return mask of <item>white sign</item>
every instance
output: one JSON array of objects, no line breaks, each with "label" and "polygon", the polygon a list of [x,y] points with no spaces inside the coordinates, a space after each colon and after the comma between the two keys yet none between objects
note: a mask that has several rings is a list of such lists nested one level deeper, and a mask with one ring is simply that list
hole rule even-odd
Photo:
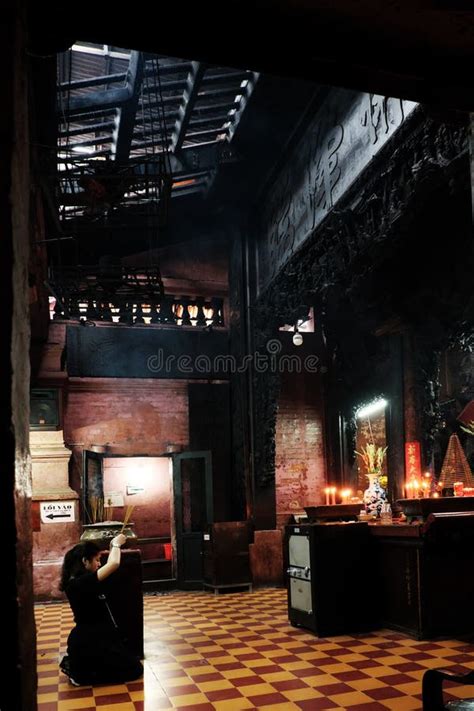
[{"label": "white sign", "polygon": [[111,491],[107,492],[104,492],[104,507],[124,507],[124,497],[122,492],[116,491]]},{"label": "white sign", "polygon": [[126,490],[127,495],[132,495],[144,492],[145,491],[144,487],[141,486],[127,485]]},{"label": "white sign", "polygon": [[44,523],[66,523],[75,521],[75,501],[51,501],[49,502],[40,502],[40,507],[41,521]]}]

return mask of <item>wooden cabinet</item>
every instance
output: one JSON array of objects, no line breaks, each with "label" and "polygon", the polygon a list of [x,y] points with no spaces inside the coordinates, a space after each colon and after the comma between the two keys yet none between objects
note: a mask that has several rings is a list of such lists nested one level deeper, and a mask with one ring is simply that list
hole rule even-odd
[{"label": "wooden cabinet", "polygon": [[251,540],[252,531],[250,522],[224,522],[211,524],[203,539],[203,574],[204,586],[217,589],[251,585],[251,577],[249,563],[249,544]]},{"label": "wooden cabinet", "polygon": [[286,527],[286,547],[289,618],[292,624],[305,627],[323,636],[379,629],[385,627],[401,631],[421,640],[439,637],[455,637],[474,634],[474,511],[430,513],[426,522],[415,524],[306,524]]},{"label": "wooden cabinet", "polygon": [[474,512],[430,514],[426,523],[408,526],[375,526],[370,528],[376,548],[381,625],[405,632],[419,639],[428,639],[441,636],[454,636],[474,633],[474,608],[472,604],[474,597]]}]

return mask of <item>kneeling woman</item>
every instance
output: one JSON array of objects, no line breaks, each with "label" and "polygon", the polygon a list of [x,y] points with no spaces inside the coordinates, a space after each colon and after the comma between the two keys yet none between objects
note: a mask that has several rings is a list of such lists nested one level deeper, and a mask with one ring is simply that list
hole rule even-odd
[{"label": "kneeling woman", "polygon": [[127,539],[123,534],[118,534],[111,542],[110,551],[106,565],[100,566],[100,550],[96,544],[91,541],[81,542],[68,551],[64,558],[61,583],[61,588],[67,595],[74,617],[75,625],[68,638],[67,654],[60,664],[61,670],[69,677],[72,684],[79,685],[114,684],[133,680],[142,676],[143,668],[138,658],[132,655],[125,646],[110,610],[103,589],[102,582],[120,567],[121,547]]}]

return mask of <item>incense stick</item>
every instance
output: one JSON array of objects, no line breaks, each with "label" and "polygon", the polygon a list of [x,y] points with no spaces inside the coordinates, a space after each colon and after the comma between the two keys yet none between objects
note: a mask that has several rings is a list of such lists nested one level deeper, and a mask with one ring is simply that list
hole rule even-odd
[{"label": "incense stick", "polygon": [[129,521],[134,507],[133,505],[128,505],[127,508],[124,519],[122,527],[120,533],[124,533],[123,532]]}]

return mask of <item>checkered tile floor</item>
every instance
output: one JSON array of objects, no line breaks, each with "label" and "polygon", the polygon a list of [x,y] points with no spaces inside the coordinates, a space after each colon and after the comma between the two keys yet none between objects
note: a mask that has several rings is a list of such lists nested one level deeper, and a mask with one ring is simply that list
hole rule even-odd
[{"label": "checkered tile floor", "polygon": [[[38,711],[93,711],[156,711],[160,709],[186,709],[196,711],[238,711],[242,709],[278,709],[285,711],[296,709],[348,709],[352,711],[413,711],[421,709],[421,677],[428,667],[447,667],[458,672],[474,669],[474,646],[461,641],[418,642],[403,635],[386,630],[360,636],[342,636],[320,639],[308,632],[290,626],[287,619],[285,589],[262,589],[249,593],[213,595],[207,592],[179,592],[145,597],[145,679],[122,685],[73,688],[58,668],[58,660],[64,651],[72,620],[68,604],[37,605],[36,610],[38,637]],[[462,698],[474,696],[474,687],[452,686],[447,696]]]}]

